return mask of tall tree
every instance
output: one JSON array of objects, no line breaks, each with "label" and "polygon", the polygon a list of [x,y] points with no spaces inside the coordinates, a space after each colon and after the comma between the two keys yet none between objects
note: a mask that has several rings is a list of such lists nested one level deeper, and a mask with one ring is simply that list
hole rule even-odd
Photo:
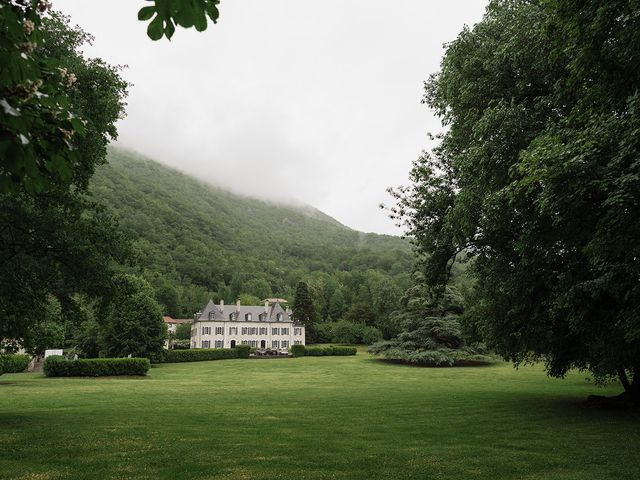
[{"label": "tall tree", "polygon": [[123,357],[129,355],[136,357],[158,358],[162,353],[166,336],[166,326],[162,318],[162,309],[155,299],[155,294],[151,286],[144,279],[131,275],[119,275],[114,278],[114,293],[103,313],[104,320],[103,335],[104,345],[102,350],[108,357]]},{"label": "tall tree", "polygon": [[[90,135],[77,142],[75,149],[79,156],[63,180],[55,175],[48,177],[48,189],[35,196],[26,185],[16,184],[11,193],[0,194],[0,337],[23,338],[38,312],[45,309],[50,295],[55,296],[60,302],[64,313],[76,292],[84,292],[91,296],[101,296],[108,288],[115,263],[128,258],[128,246],[118,229],[115,220],[93,201],[87,191],[89,179],[97,165],[105,162],[107,141],[116,136],[115,123],[122,115],[127,84],[119,77],[118,71],[99,60],[87,60],[79,52],[80,46],[89,39],[83,31],[70,28],[64,18],[54,16],[42,21],[40,32],[41,43],[30,53],[35,57],[51,60],[55,58],[60,66],[74,72],[75,81],[65,85],[65,94],[75,110],[81,113],[85,119],[83,127]],[[3,154],[3,168],[6,158]]]},{"label": "tall tree", "polygon": [[316,340],[315,325],[317,317],[317,313],[315,309],[313,299],[310,293],[309,288],[306,282],[301,281],[297,284],[292,308],[294,321],[304,324],[305,328],[306,338],[311,344]]},{"label": "tall tree", "polygon": [[466,315],[499,353],[517,363],[543,359],[551,376],[563,376],[570,368],[589,369],[599,380],[618,375],[628,394],[640,402],[640,223],[640,135],[640,3],[631,0],[595,1],[561,1],[492,0],[481,23],[464,31],[448,46],[439,72],[427,81],[424,101],[440,115],[447,129],[438,148],[417,160],[411,173],[413,186],[395,191],[398,201],[394,214],[404,220],[414,240],[429,284],[444,289],[455,257],[462,251],[475,258],[472,267],[477,278],[475,301]]}]

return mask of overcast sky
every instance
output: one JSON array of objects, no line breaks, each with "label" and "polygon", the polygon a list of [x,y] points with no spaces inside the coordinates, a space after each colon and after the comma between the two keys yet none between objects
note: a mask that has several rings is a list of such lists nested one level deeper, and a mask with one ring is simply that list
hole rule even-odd
[{"label": "overcast sky", "polygon": [[248,195],[303,202],[314,206],[357,230],[401,234],[378,205],[391,201],[384,189],[406,183],[412,162],[428,144],[426,133],[440,131],[440,122],[421,102],[423,80],[438,69],[444,43],[453,40],[465,24],[471,26],[481,19],[487,0],[340,0],[319,2],[308,0],[221,0],[219,22],[201,33],[178,28],[172,41],[153,42],[145,36],[146,23],[137,22],[137,11],[146,2],[127,0],[53,0],[54,8],[68,14],[73,22],[95,36],[94,46],[84,48],[87,55],[100,57],[112,64],[128,65],[123,78],[134,84],[130,91],[126,119],[119,123],[119,144],[198,177]]}]

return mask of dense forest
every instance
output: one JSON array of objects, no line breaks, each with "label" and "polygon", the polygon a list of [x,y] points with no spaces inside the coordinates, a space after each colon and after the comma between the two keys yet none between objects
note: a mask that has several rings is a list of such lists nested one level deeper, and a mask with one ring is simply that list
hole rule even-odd
[{"label": "dense forest", "polygon": [[348,228],[314,208],[306,206],[294,207],[241,196],[205,183],[129,151],[110,149],[107,164],[99,168],[90,184],[97,201],[106,205],[119,220],[121,228],[135,245],[136,269],[151,283],[166,314],[176,317],[190,317],[209,297],[232,302],[239,298],[244,302],[256,302],[265,297],[276,296],[291,299],[297,282],[304,279],[311,289],[320,321],[341,319],[353,304],[367,304],[377,323],[383,321],[398,305],[399,299],[408,285],[413,260],[409,242],[397,237],[362,233]]}]

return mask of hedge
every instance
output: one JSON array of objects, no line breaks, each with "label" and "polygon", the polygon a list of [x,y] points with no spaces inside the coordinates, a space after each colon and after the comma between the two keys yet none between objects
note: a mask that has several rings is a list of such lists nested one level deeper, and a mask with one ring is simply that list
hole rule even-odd
[{"label": "hedge", "polygon": [[164,357],[164,362],[169,363],[188,362],[214,360],[237,358],[239,357],[239,353],[237,349],[216,348],[218,349],[200,349],[178,350],[166,350]]},{"label": "hedge", "polygon": [[235,348],[237,352],[237,357],[240,358],[249,358],[252,348],[248,345],[244,345],[240,344],[242,345],[237,345]]},{"label": "hedge", "polygon": [[326,347],[305,347],[305,355],[310,356],[343,356],[356,355],[357,351],[357,347],[343,346],[330,346]]},{"label": "hedge", "polygon": [[17,355],[0,355],[0,370],[5,373],[19,373],[25,371],[29,364],[31,359],[30,355],[15,354]]},{"label": "hedge", "polygon": [[89,376],[93,377],[104,376],[133,375],[145,375],[150,367],[150,361],[146,358],[104,358],[86,359],[68,360],[61,356],[50,356],[45,360],[43,369],[46,376],[51,377],[78,377]]},{"label": "hedge", "polygon": [[303,345],[297,344],[291,345],[290,352],[293,357],[300,357],[305,355],[306,351],[306,347]]}]

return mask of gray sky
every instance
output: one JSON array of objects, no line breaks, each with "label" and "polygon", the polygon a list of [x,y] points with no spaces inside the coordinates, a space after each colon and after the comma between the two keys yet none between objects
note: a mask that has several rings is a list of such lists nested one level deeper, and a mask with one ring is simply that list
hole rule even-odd
[{"label": "gray sky", "polygon": [[87,56],[98,56],[113,64],[129,65],[122,76],[133,84],[128,101],[127,118],[119,124],[119,144],[208,181],[249,195],[287,201],[295,200],[315,206],[345,224],[358,230],[397,234],[401,232],[377,205],[391,201],[385,187],[406,184],[412,161],[429,145],[426,133],[438,131],[441,124],[421,102],[422,82],[439,67],[443,43],[453,40],[465,24],[470,26],[480,20],[487,0],[384,0],[338,0],[321,2],[308,0],[222,0],[220,21],[201,33],[178,28],[172,41],[153,42],[145,36],[146,23],[137,22],[137,11],[145,2],[128,0],[53,0],[54,8],[70,15],[73,22],[95,36],[95,44],[85,49]]}]

